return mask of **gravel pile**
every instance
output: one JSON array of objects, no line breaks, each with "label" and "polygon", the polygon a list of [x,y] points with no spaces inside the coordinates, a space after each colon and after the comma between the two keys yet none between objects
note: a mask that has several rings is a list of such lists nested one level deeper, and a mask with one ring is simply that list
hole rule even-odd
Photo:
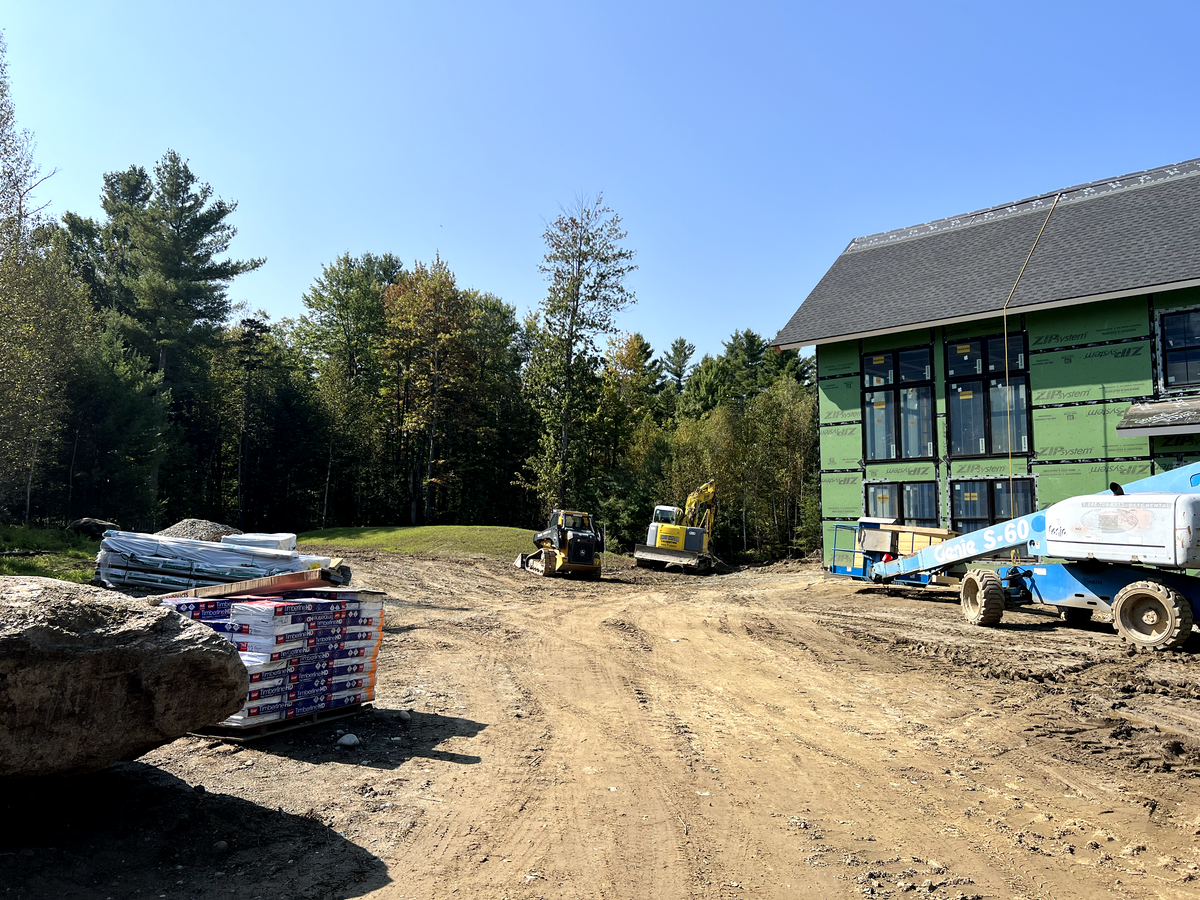
[{"label": "gravel pile", "polygon": [[224,535],[244,533],[239,529],[215,522],[199,519],[186,519],[156,533],[156,535],[186,539],[218,542]]}]

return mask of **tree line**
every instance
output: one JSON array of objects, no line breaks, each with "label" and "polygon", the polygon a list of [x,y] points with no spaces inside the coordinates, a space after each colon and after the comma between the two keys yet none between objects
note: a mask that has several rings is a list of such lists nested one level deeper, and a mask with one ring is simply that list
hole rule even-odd
[{"label": "tree line", "polygon": [[724,353],[694,362],[695,346],[682,337],[658,354],[641,335],[616,330],[616,314],[636,301],[627,277],[637,267],[619,216],[599,198],[578,198],[544,229],[546,294],[528,315],[487,291],[461,286],[446,259],[404,263],[398,254],[346,253],[324,265],[302,297],[303,314],[275,322],[230,300],[230,284],[266,260],[230,256],[237,203],[222,200],[170,149],[150,170],[136,164],[101,178],[101,218],[71,213],[51,220],[32,198],[47,182],[34,160],[32,137],[17,126],[0,44],[0,521],[58,525],[83,514],[109,519],[128,529],[152,531],[185,517],[213,518],[248,530],[299,531],[338,526],[444,524],[538,526],[548,509],[562,506],[593,511],[616,546],[642,541],[655,503],[679,504],[699,484],[715,478],[719,506],[714,538],[718,553],[769,557],[811,549],[819,543],[816,407],[811,361],[772,348],[754,331],[740,330],[723,343]]}]

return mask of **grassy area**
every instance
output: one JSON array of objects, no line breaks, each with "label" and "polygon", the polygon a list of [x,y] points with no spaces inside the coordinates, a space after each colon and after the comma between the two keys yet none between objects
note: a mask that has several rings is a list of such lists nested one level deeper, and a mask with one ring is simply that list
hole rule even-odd
[{"label": "grassy area", "polygon": [[21,526],[1,526],[0,531],[0,551],[44,551],[35,556],[0,556],[0,575],[39,576],[86,584],[95,574],[95,559],[99,549],[99,543],[61,530],[28,528]]},{"label": "grassy area", "polygon": [[525,529],[491,526],[423,526],[419,527],[390,527],[336,528],[304,533],[298,536],[298,542],[304,551],[320,551],[323,545],[349,549],[377,549],[412,555],[469,557],[482,556],[511,560],[519,553],[529,553],[535,549],[532,539],[535,532]]}]

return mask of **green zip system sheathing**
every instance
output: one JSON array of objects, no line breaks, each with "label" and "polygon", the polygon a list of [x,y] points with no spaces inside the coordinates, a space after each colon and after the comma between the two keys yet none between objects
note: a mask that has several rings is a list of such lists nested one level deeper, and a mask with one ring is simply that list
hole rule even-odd
[{"label": "green zip system sheathing", "polygon": [[[951,480],[1007,479],[1011,475],[1033,477],[1035,502],[1039,509],[1070,496],[1103,490],[1111,481],[1129,481],[1200,459],[1200,434],[1149,438],[1121,435],[1115,428],[1132,403],[1200,394],[1200,384],[1181,391],[1165,386],[1161,368],[1160,313],[1200,307],[1200,287],[1158,295],[1139,296],[1007,317],[1010,335],[1023,333],[1027,342],[1029,454],[957,458],[949,457],[945,347],[949,344],[1003,334],[1003,319],[996,318],[823,345],[817,349],[822,505],[828,564],[833,523],[855,520],[865,512],[867,483],[937,482],[938,518],[942,527],[951,527],[949,501]],[[862,355],[921,346],[932,348],[936,451],[934,460],[867,461],[863,432]]]}]

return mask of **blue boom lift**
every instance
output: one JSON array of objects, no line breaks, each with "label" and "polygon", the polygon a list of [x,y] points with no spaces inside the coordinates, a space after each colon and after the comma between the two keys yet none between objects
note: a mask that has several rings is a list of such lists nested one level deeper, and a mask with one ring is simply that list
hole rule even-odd
[{"label": "blue boom lift", "polygon": [[[1106,492],[1070,498],[1042,510],[978,531],[937,540],[929,529],[907,529],[883,519],[862,518],[857,525],[835,525],[832,573],[880,584],[921,585],[959,583],[962,609],[967,622],[981,626],[998,625],[1006,608],[1033,603],[1054,606],[1065,621],[1076,624],[1090,620],[1093,611],[1111,613],[1118,635],[1138,649],[1169,650],[1182,647],[1200,613],[1200,581],[1186,570],[1200,569],[1200,462],[1121,486],[1114,482]],[[931,544],[908,555],[897,556],[897,539],[907,533],[924,534]],[[991,568],[969,567],[971,561],[1009,554],[1012,564]]]}]

